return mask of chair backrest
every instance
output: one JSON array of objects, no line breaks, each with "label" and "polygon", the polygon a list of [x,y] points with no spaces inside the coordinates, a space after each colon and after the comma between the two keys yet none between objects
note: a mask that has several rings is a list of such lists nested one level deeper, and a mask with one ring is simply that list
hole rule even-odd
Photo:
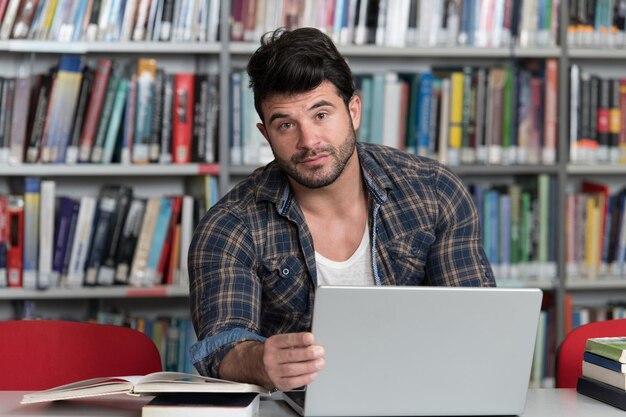
[{"label": "chair backrest", "polygon": [[577,379],[582,373],[582,363],[585,345],[588,338],[597,337],[607,337],[626,336],[626,319],[616,319],[589,323],[576,328],[569,333],[562,342],[557,350],[556,371],[556,384],[557,388],[572,388],[576,387]]},{"label": "chair backrest", "polygon": [[68,383],[91,378],[109,376],[143,375],[163,370],[159,352],[151,339],[139,331],[125,327],[87,323],[43,320],[0,321],[0,390],[41,390]]}]

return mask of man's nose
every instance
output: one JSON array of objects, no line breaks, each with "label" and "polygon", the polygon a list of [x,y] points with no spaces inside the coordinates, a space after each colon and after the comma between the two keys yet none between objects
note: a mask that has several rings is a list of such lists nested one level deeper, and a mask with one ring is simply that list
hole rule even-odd
[{"label": "man's nose", "polygon": [[298,147],[302,149],[313,149],[320,143],[319,134],[316,129],[311,126],[307,124],[300,124],[299,126]]}]

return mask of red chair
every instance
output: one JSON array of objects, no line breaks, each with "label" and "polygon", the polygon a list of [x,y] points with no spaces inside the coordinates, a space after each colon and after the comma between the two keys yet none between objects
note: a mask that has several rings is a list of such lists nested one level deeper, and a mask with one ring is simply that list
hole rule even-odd
[{"label": "red chair", "polygon": [[81,380],[98,377],[113,376],[143,375],[162,370],[160,355],[153,341],[141,332],[125,327],[86,323],[45,320],[0,321],[0,390],[40,390]]},{"label": "red chair", "polygon": [[626,336],[626,319],[616,319],[589,323],[576,328],[569,333],[562,342],[557,350],[556,371],[556,384],[557,388],[575,388],[576,386],[578,377],[582,374],[582,364],[583,356],[586,340],[593,337],[609,337]]}]

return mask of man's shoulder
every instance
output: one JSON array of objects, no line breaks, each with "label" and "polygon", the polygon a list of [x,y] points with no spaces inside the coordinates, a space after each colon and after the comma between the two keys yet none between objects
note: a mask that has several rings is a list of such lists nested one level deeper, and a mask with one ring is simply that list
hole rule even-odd
[{"label": "man's shoulder", "polygon": [[244,216],[251,213],[254,213],[263,208],[267,207],[267,203],[274,200],[274,196],[279,193],[281,186],[281,182],[275,166],[268,165],[263,167],[257,168],[254,172],[237,184],[229,191],[213,206],[211,210],[221,213],[229,213],[236,216]]},{"label": "man's shoulder", "polygon": [[402,150],[384,145],[365,143],[361,143],[360,148],[361,162],[367,167],[377,167],[383,170],[387,175],[406,178],[411,177],[421,178],[434,176],[441,172],[452,173],[448,167],[436,160],[431,158],[412,154]]}]

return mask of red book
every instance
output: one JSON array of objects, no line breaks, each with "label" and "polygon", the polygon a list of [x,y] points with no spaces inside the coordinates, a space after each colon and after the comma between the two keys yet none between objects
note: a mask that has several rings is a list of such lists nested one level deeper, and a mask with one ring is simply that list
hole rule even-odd
[{"label": "red book", "polygon": [[171,196],[172,204],[172,211],[165,242],[163,246],[157,271],[157,275],[163,281],[167,279],[167,271],[170,263],[172,262],[171,257],[171,253],[173,242],[175,236],[176,228],[180,220],[180,214],[182,202],[182,196]]},{"label": "red book", "polygon": [[173,149],[173,163],[189,163],[191,160],[191,149],[193,122],[194,90],[194,82],[195,74],[191,73],[175,73],[173,123],[173,133],[172,137]]},{"label": "red book", "polygon": [[84,162],[89,162],[91,152],[97,131],[109,78],[112,68],[112,61],[109,59],[99,59],[97,66],[90,98],[87,109],[87,113],[84,122],[79,145],[79,161]]},{"label": "red book", "polygon": [[0,0],[0,21],[3,21],[5,12],[8,4],[8,0]]},{"label": "red book", "polygon": [[24,200],[22,195],[9,196],[8,207],[8,228],[7,265],[8,281],[9,287],[22,287],[23,253]]},{"label": "red book", "polygon": [[[620,125],[618,145],[621,151],[620,163],[626,163],[626,123],[622,122]],[[622,117],[626,116],[626,78],[619,80],[619,103],[620,113]]]}]

